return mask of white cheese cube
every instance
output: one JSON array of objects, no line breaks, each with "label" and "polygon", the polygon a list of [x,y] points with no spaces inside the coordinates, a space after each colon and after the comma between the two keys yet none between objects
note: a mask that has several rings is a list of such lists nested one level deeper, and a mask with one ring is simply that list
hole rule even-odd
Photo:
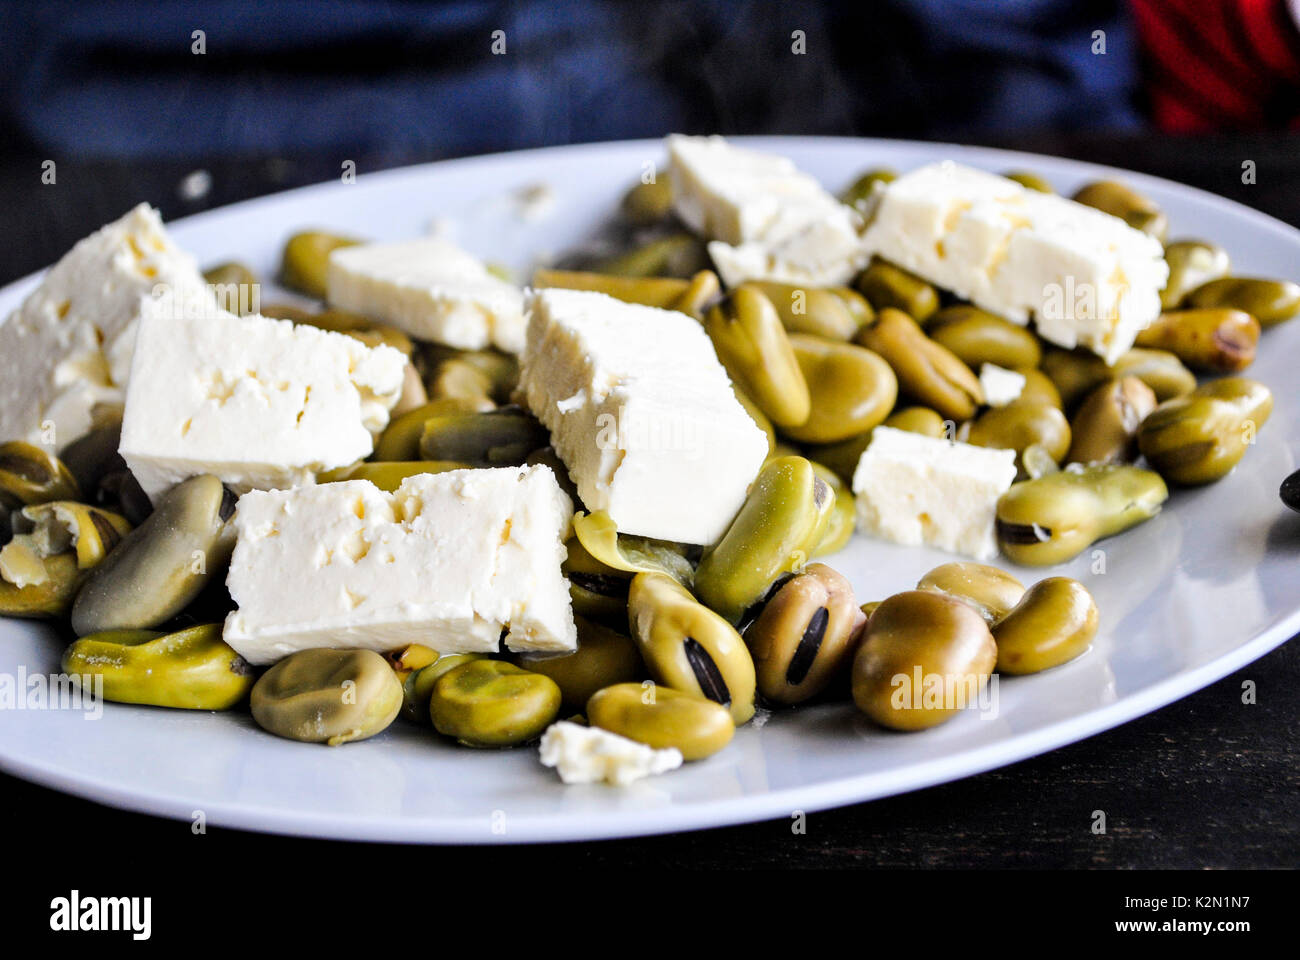
[{"label": "white cheese cube", "polygon": [[863,242],[868,250],[983,308],[1023,325],[1032,316],[1041,337],[1066,348],[1085,346],[1112,364],[1131,347],[1135,338],[1160,312],[1159,292],[1168,279],[1161,243],[1112,216],[1060,197],[1031,190],[1005,178],[945,161],[921,167],[880,188]]},{"label": "white cheese cube", "polygon": [[[204,280],[192,258],[170,240],[156,211],[144,203],[77,243],[45,276],[41,283],[0,327],[0,441],[21,439],[39,443],[49,440],[61,448],[91,428],[91,409],[97,402],[120,403],[130,366],[135,327],[142,300],[162,290],[203,289]],[[53,438],[42,426],[43,422],[53,427]]]},{"label": "white cheese cube", "polygon": [[622,787],[646,776],[661,774],[680,767],[684,758],[677,748],[655,749],[625,737],[594,727],[588,727],[568,721],[558,721],[545,730],[540,743],[540,759],[542,764],[556,769],[565,784],[585,784],[601,782]]},{"label": "white cheese cube", "polygon": [[441,237],[430,237],[402,242],[369,244],[339,248],[331,253],[327,275],[328,301],[335,306],[396,326],[414,337],[465,349],[480,349],[491,346],[516,354],[522,350],[524,337],[522,294],[517,288],[493,275],[481,261]]},{"label": "white cheese cube", "polygon": [[852,487],[856,497],[859,528],[887,540],[906,545],[927,545],[984,561],[996,557],[995,514],[998,499],[1010,486],[1016,477],[1015,451],[983,448],[886,427],[877,427],[855,470]]},{"label": "white cheese cube", "polygon": [[551,432],[552,443],[569,472],[587,509],[607,511],[621,532],[686,543],[710,544],[726,532],[767,453],[766,437],[741,406],[701,324],[683,313],[624,303],[599,293],[545,288],[530,294],[527,343],[522,359],[520,384],[529,408]]},{"label": "white cheese cube", "polygon": [[194,304],[161,298],[145,302],[126,401],[119,450],[146,493],[153,499],[185,477],[212,472],[238,492],[313,482],[316,472],[353,463],[372,453],[374,435],[383,429],[402,389],[406,358],[390,346],[371,348],[348,336],[255,315],[239,317],[214,307],[193,310]]},{"label": "white cheese cube", "polygon": [[547,466],[453,471],[409,477],[390,495],[364,479],[243,495],[233,518],[237,539],[226,584],[238,607],[226,620],[223,639],[253,664],[270,663],[298,650],[319,647],[389,650],[417,641],[443,653],[496,652],[504,630],[509,649],[564,652],[575,650],[576,638],[567,582],[561,572],[573,506]]},{"label": "white cheese cube", "polygon": [[789,159],[733,146],[720,137],[691,137],[671,134],[667,139],[675,212],[689,227],[710,240],[709,253],[724,283],[730,287],[749,280],[769,280],[816,285],[843,284],[866,264],[867,256],[860,239],[861,216],[823,189],[815,179],[798,171]]},{"label": "white cheese cube", "polygon": [[985,363],[980,366],[979,379],[986,403],[990,406],[1004,406],[1019,398],[1027,383],[1027,379],[1023,374],[989,363]]}]

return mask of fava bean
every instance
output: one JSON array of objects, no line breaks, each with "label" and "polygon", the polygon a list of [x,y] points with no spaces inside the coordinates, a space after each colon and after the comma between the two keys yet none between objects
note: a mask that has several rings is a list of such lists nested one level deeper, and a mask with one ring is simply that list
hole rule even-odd
[{"label": "fava bean", "polygon": [[21,441],[10,441],[0,445],[0,504],[11,508],[57,500],[80,500],[80,492],[76,480],[59,458],[41,447]]},{"label": "fava bean", "polygon": [[824,535],[834,506],[833,490],[817,474],[811,462],[801,457],[781,457],[764,464],[736,518],[718,543],[705,552],[695,573],[695,587],[700,600],[731,623],[739,622],[746,609],[763,595],[772,581],[785,572],[801,569]]},{"label": "fava bean", "polygon": [[629,592],[628,613],[632,632],[651,677],[657,682],[673,689],[712,700],[728,708],[734,722],[739,726],[753,717],[756,679],[753,661],[740,636],[728,622],[697,600],[673,578],[658,573],[642,573],[635,576]]},{"label": "fava bean", "polygon": [[727,708],[712,700],[664,686],[625,682],[607,686],[592,695],[586,704],[586,714],[591,725],[658,749],[676,748],[687,761],[703,759],[716,753],[728,744],[734,735],[735,724]]},{"label": "fava bean", "polygon": [[758,406],[776,426],[798,426],[808,419],[811,401],[808,387],[792,346],[775,308],[757,286],[741,285],[731,292],[728,298],[707,312],[705,327],[720,360],[730,376]]},{"label": "fava bean", "polygon": [[878,354],[856,345],[835,342],[804,334],[791,334],[789,338],[810,393],[811,411],[807,419],[797,426],[783,426],[781,433],[800,443],[827,444],[845,440],[865,433],[888,417],[897,399],[898,381],[891,367]]},{"label": "fava bean", "polygon": [[971,305],[958,304],[941,309],[928,320],[925,330],[930,338],[947,349],[971,369],[976,370],[986,362],[1008,369],[1039,366],[1042,352],[1037,337],[1024,327]]},{"label": "fava bean", "polygon": [[895,730],[910,731],[929,728],[949,720],[959,711],[975,704],[993,672],[998,650],[984,618],[967,602],[931,591],[919,590],[899,593],[881,602],[870,616],[852,666],[852,694],[856,707],[878,724]]},{"label": "fava bean", "polygon": [[304,231],[291,236],[285,245],[280,271],[280,281],[285,287],[321,300],[326,298],[329,255],[335,249],[358,244],[358,240],[321,231]]},{"label": "fava bean", "polygon": [[997,535],[1002,552],[1013,562],[1032,567],[1066,562],[1099,539],[1124,531],[1156,515],[1169,494],[1165,482],[1155,472],[1127,465],[1099,464],[1069,469],[1014,484],[998,501],[996,512]]},{"label": "fava bean", "polygon": [[874,260],[858,278],[856,286],[876,311],[891,307],[906,313],[919,323],[923,323],[938,310],[940,301],[937,290],[924,280],[894,265],[881,260]]},{"label": "fava bean", "polygon": [[989,408],[971,423],[966,442],[976,446],[1015,450],[1018,475],[1022,478],[1028,475],[1023,460],[1024,450],[1031,445],[1040,446],[1057,464],[1065,457],[1071,443],[1071,428],[1063,413],[1057,407],[1034,400],[1018,399],[1003,406]]},{"label": "fava bean", "polygon": [[821,693],[845,664],[866,618],[855,602],[852,587],[841,574],[822,564],[812,564],[782,584],[753,623],[745,630],[743,638],[753,657],[759,692],[770,701],[782,704],[797,704]]},{"label": "fava bean", "polygon": [[1076,413],[1071,425],[1072,441],[1065,461],[1073,463],[1108,463],[1133,461],[1137,452],[1137,432],[1140,424],[1158,405],[1154,392],[1137,377],[1126,376],[1099,386],[1088,395]]},{"label": "fava bean", "polygon": [[1020,601],[1025,593],[1025,586],[1011,574],[993,566],[970,562],[950,562],[931,569],[917,584],[917,590],[929,590],[960,599],[970,604],[991,628],[1004,618]]},{"label": "fava bean", "polygon": [[1186,306],[1193,308],[1234,308],[1251,314],[1263,328],[1269,328],[1291,318],[1300,312],[1300,284],[1288,281],[1243,277],[1225,277],[1208,281],[1195,289],[1186,297]]},{"label": "fava bean", "polygon": [[469,747],[510,747],[535,739],[557,718],[561,704],[561,690],[552,679],[501,660],[479,659],[458,665],[439,677],[432,687],[429,710],[435,729]]},{"label": "fava bean", "polygon": [[1093,207],[1123,220],[1131,226],[1163,242],[1167,231],[1167,217],[1152,200],[1124,184],[1114,181],[1097,181],[1084,186],[1071,198],[1076,202]]},{"label": "fava bean", "polygon": [[645,673],[645,668],[635,642],[628,636],[580,616],[575,616],[578,639],[577,649],[573,653],[558,657],[521,657],[520,665],[529,670],[551,678],[560,688],[563,704],[567,709],[582,710],[597,691],[615,684],[628,683],[641,680]]},{"label": "fava bean", "polygon": [[213,578],[222,576],[233,546],[233,531],[227,522],[234,513],[236,498],[215,476],[201,475],[181,482],[162,495],[153,513],[121,541],[89,575],[78,593],[71,614],[73,630],[80,636],[109,630],[154,628],[182,611]]},{"label": "fava bean", "polygon": [[1098,630],[1099,614],[1093,598],[1082,584],[1070,578],[1052,576],[1031,586],[1014,608],[992,628],[997,648],[997,671],[1011,675],[1035,673],[1064,663],[1077,657],[1087,650]]},{"label": "fava bean", "polygon": [[983,391],[978,378],[970,368],[948,349],[926,336],[916,321],[902,311],[886,307],[881,310],[875,322],[862,327],[855,336],[855,342],[883,357],[895,373],[900,391],[950,419],[957,421],[969,419],[984,401]]},{"label": "fava bean", "polygon": [[110,631],[88,635],[72,643],[63,654],[62,667],[67,674],[102,676],[104,698],[110,701],[194,710],[226,710],[245,700],[254,684],[254,672],[250,665],[221,639],[222,624],[206,624],[170,633],[141,630]]},{"label": "fava bean", "polygon": [[1169,350],[1190,368],[1220,372],[1233,372],[1243,370],[1253,362],[1260,333],[1260,325],[1253,316],[1240,310],[1223,308],[1166,311],[1149,326],[1138,334],[1136,344],[1141,347]]},{"label": "fava bean", "polygon": [[1171,242],[1165,246],[1165,259],[1169,268],[1169,277],[1160,295],[1162,308],[1166,310],[1178,309],[1191,291],[1208,282],[1228,275],[1230,268],[1230,258],[1223,248],[1209,242],[1193,240]]},{"label": "fava bean", "polygon": [[1138,444],[1142,454],[1166,480],[1182,486],[1202,485],[1222,478],[1238,463],[1271,413],[1273,402],[1271,392],[1257,381],[1231,377],[1208,382],[1188,395],[1164,402],[1144,419],[1138,431]]},{"label": "fava bean", "polygon": [[522,407],[510,406],[487,412],[438,415],[425,420],[420,442],[420,454],[424,459],[457,461],[483,467],[521,465],[529,454],[549,445],[549,435],[545,428]]},{"label": "fava bean", "polygon": [[381,732],[393,722],[402,705],[402,685],[383,657],[370,650],[331,649],[306,649],[289,655],[272,666],[257,681],[251,690],[250,705],[253,718],[264,730],[284,738],[333,746],[368,738]]}]

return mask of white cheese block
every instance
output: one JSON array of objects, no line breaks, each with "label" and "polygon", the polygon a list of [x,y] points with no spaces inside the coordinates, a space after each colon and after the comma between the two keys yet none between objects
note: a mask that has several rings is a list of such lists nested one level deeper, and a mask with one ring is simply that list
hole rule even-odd
[{"label": "white cheese block", "polygon": [[163,297],[145,303],[128,387],[119,450],[146,493],[153,499],[183,478],[203,473],[213,473],[238,492],[313,482],[316,472],[353,463],[371,454],[374,436],[384,427],[403,386],[406,357],[389,346],[369,348],[352,337],[256,315],[238,317],[210,305],[202,310]]},{"label": "white cheese block", "polygon": [[724,283],[731,287],[748,280],[769,280],[816,285],[843,284],[863,267],[868,258],[860,239],[861,216],[823,189],[815,179],[798,171],[789,159],[733,146],[720,137],[692,137],[671,134],[667,139],[675,212],[690,228],[710,240],[709,253]]},{"label": "white cheese block", "polygon": [[91,410],[96,403],[120,403],[129,370],[136,323],[142,300],[164,290],[204,288],[204,280],[193,259],[170,240],[156,211],[144,203],[77,243],[45,276],[41,283],[0,327],[0,442],[19,439],[62,447],[86,432],[92,425]]},{"label": "white cheese block", "polygon": [[683,313],[624,303],[599,293],[545,288],[530,293],[527,344],[522,358],[520,386],[529,408],[550,431],[552,443],[568,470],[587,509],[607,511],[621,532],[693,544],[710,544],[725,532],[767,454],[767,438],[741,406],[701,324]]},{"label": "white cheese block", "polygon": [[1112,364],[1131,347],[1137,334],[1160,314],[1160,292],[1169,277],[1161,243],[1112,216],[1061,197],[1027,189],[1008,179],[945,161],[921,167],[878,189],[872,219],[862,239],[871,252],[987,310],[1023,325],[1033,316],[1040,336],[1063,347],[1085,346]]},{"label": "white cheese block", "polygon": [[984,561],[996,557],[995,512],[998,499],[1010,486],[1016,477],[1015,451],[983,448],[886,427],[877,427],[855,470],[852,487],[856,498],[859,529],[881,538],[905,545],[927,545]]},{"label": "white cheese block", "polygon": [[465,349],[480,349],[491,346],[516,354],[522,350],[524,338],[523,296],[517,288],[493,275],[481,261],[440,236],[401,242],[368,244],[339,248],[331,253],[327,275],[328,299],[332,305],[396,326],[416,338]]},{"label": "white cheese block", "polygon": [[1026,385],[1027,379],[1023,374],[989,363],[985,363],[980,366],[979,379],[986,403],[990,406],[1004,406],[1019,398]]},{"label": "white cheese block", "polygon": [[608,731],[567,721],[558,721],[545,730],[540,743],[540,759],[542,764],[556,769],[565,784],[585,784],[601,782],[617,786],[624,786],[641,778],[670,771],[682,766],[683,756],[676,748],[656,749]]},{"label": "white cheese block", "polygon": [[576,648],[576,636],[567,583],[561,570],[573,506],[547,466],[453,471],[409,477],[390,495],[364,479],[243,495],[233,517],[237,538],[226,583],[238,608],[227,617],[223,633],[226,642],[253,664],[267,664],[298,650],[319,647],[387,650],[418,641],[443,653],[496,652],[504,630],[509,649],[566,652]]}]

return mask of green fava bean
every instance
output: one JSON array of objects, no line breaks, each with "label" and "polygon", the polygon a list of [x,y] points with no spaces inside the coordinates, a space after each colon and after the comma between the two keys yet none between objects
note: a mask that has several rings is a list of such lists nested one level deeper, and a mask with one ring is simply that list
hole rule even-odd
[{"label": "green fava bean", "polygon": [[368,738],[385,730],[397,716],[402,705],[402,685],[384,658],[374,651],[330,649],[301,650],[282,659],[265,672],[253,686],[249,701],[254,720],[267,732],[289,739],[333,746]]},{"label": "green fava bean", "polygon": [[928,436],[936,439],[949,437],[955,426],[954,421],[944,419],[942,415],[928,407],[912,406],[897,411],[889,416],[884,422],[884,426]]},{"label": "green fava bean", "polygon": [[770,460],[763,466],[738,514],[722,538],[705,553],[696,571],[695,588],[701,601],[733,624],[740,621],[747,608],[761,597],[771,583],[783,573],[802,568],[825,533],[834,504],[834,493],[807,459],[793,456]]},{"label": "green fava bean", "polygon": [[1138,431],[1138,444],[1142,454],[1166,480],[1182,486],[1204,485],[1222,478],[1238,463],[1271,413],[1273,403],[1271,392],[1260,383],[1244,378],[1224,378],[1206,383],[1191,394],[1163,403],[1144,419]]},{"label": "green fava bean", "polygon": [[1100,464],[1069,469],[1016,483],[999,499],[996,510],[997,536],[1003,553],[1013,562],[1027,566],[1044,566],[1066,562],[1096,541],[1126,530],[1156,515],[1169,494],[1165,483],[1156,472],[1126,465]]},{"label": "green fava bean", "polygon": [[950,419],[958,421],[969,419],[984,401],[983,390],[974,372],[952,352],[927,336],[911,317],[899,310],[884,307],[874,323],[863,327],[854,338],[856,343],[873,351],[885,359],[896,375],[900,391]]},{"label": "green fava bean", "polygon": [[1235,372],[1245,369],[1254,361],[1261,326],[1254,317],[1240,310],[1223,308],[1213,308],[1166,311],[1139,334],[1135,342],[1138,346],[1169,350],[1190,368],[1220,372]]},{"label": "green fava bean", "polygon": [[1169,351],[1135,347],[1121,356],[1113,367],[1108,367],[1099,356],[1083,351],[1047,350],[1042,361],[1042,370],[1058,389],[1064,411],[1072,411],[1087,394],[1103,383],[1126,376],[1134,376],[1146,383],[1155,393],[1158,400],[1162,401],[1191,392],[1196,386],[1196,377],[1177,357]]},{"label": "green fava bean", "polygon": [[1157,406],[1155,393],[1137,377],[1126,376],[1102,385],[1089,394],[1076,413],[1071,425],[1072,440],[1066,460],[1073,463],[1103,463],[1132,461],[1136,457],[1138,426]]},{"label": "green fava bean", "polygon": [[633,635],[649,673],[657,683],[685,693],[704,697],[727,707],[735,724],[741,725],[753,717],[756,681],[754,663],[740,636],[732,625],[696,599],[676,581],[664,574],[642,573],[633,579],[629,594],[628,613]]},{"label": "green fava bean", "polygon": [[1075,201],[1120,218],[1130,226],[1162,241],[1167,233],[1167,217],[1152,200],[1124,184],[1114,181],[1097,181],[1084,186],[1071,198]]},{"label": "green fava bean", "polygon": [[1032,400],[1018,399],[1004,406],[989,408],[971,423],[966,441],[974,446],[1015,450],[1018,476],[1027,476],[1023,461],[1024,450],[1031,445],[1038,445],[1048,453],[1055,462],[1060,463],[1070,448],[1072,437],[1070,423],[1059,409],[1048,404]]},{"label": "green fava bean", "polygon": [[1025,378],[1025,384],[1018,399],[1029,401],[1034,401],[1047,404],[1063,410],[1062,398],[1056,386],[1052,381],[1042,370],[1026,367],[1021,367],[1014,370]]},{"label": "green fava bean", "polygon": [[937,726],[976,702],[993,671],[997,655],[996,644],[983,617],[967,602],[931,591],[921,590],[899,593],[881,602],[870,616],[852,665],[852,696],[859,710],[881,726],[900,731],[915,731]]},{"label": "green fava bean", "polygon": [[1250,314],[1266,329],[1300,314],[1300,284],[1288,281],[1243,277],[1225,277],[1207,282],[1193,290],[1186,298],[1186,306],[1194,308],[1234,308]]},{"label": "green fava bean", "polygon": [[334,249],[358,244],[358,240],[320,231],[304,231],[291,236],[285,245],[280,271],[280,281],[285,287],[323,301],[327,294],[327,279],[329,256]]},{"label": "green fava bean", "polygon": [[80,636],[108,630],[153,628],[181,612],[212,579],[222,575],[233,547],[233,534],[227,522],[235,510],[235,497],[215,476],[203,475],[180,482],[161,497],[153,513],[129,534],[89,574],[74,603],[71,616],[73,629]]},{"label": "green fava bean", "polygon": [[834,504],[829,516],[825,531],[817,545],[810,553],[810,557],[819,557],[835,553],[847,545],[856,527],[856,502],[850,487],[834,471],[822,464],[813,462],[813,467],[818,477],[824,481],[834,494]]},{"label": "green fava bean", "polygon": [[220,264],[204,271],[203,276],[222,307],[233,313],[244,315],[257,313],[260,300],[260,285],[256,274],[244,264],[234,261]]},{"label": "green fava bean", "polygon": [[834,340],[849,341],[862,324],[874,318],[874,312],[867,301],[854,291],[846,289],[824,288],[772,281],[751,281],[748,285],[761,291],[776,309],[782,324],[788,333],[804,333]]},{"label": "green fava bean", "polygon": [[919,323],[923,323],[938,310],[940,301],[937,290],[924,280],[900,268],[881,260],[874,260],[858,278],[856,286],[875,310],[880,311],[886,308],[895,308],[907,314]]},{"label": "green fava bean", "polygon": [[743,638],[753,657],[759,692],[771,702],[790,705],[806,701],[824,690],[845,664],[866,618],[856,604],[851,586],[841,574],[822,564],[813,564],[783,583],[763,608],[757,619],[744,631]]},{"label": "green fava bean", "polygon": [[951,352],[972,370],[977,370],[986,362],[1008,369],[1039,366],[1042,354],[1038,338],[1026,328],[974,306],[959,303],[940,310],[926,323],[926,332],[930,338]]},{"label": "green fava bean", "polygon": [[729,711],[719,703],[665,686],[625,682],[607,686],[592,695],[586,705],[586,715],[591,725],[658,749],[676,748],[687,761],[699,760],[715,754],[728,744],[734,736],[735,724]]},{"label": "green fava bean", "polygon": [[576,652],[558,657],[535,657],[521,658],[520,665],[529,670],[551,678],[560,688],[563,705],[569,709],[582,710],[594,693],[610,685],[641,680],[645,673],[640,653],[631,637],[579,616],[575,616],[578,644]]},{"label": "green fava bean", "polygon": [[649,226],[663,221],[671,215],[673,206],[673,195],[670,181],[666,177],[652,180],[648,182],[640,181],[627,191],[621,203],[621,212],[626,219],[636,226]]},{"label": "green fava bean", "polygon": [[367,480],[382,490],[390,493],[395,492],[408,477],[426,473],[439,473],[470,468],[471,464],[455,461],[435,461],[414,460],[397,462],[366,461],[346,467],[325,471],[317,477],[319,484],[352,480]]},{"label": "green fava bean", "polygon": [[1010,171],[1002,175],[1007,178],[1022,185],[1028,189],[1043,193],[1051,194],[1055,192],[1050,183],[1040,176],[1031,172],[1021,171]]},{"label": "green fava bean", "polygon": [[558,717],[562,698],[560,688],[552,679],[501,660],[482,659],[458,665],[437,679],[431,691],[430,712],[435,729],[467,746],[482,747],[510,747],[535,739]]},{"label": "green fava bean", "polygon": [[1051,577],[1034,584],[1017,604],[992,630],[997,647],[997,669],[999,673],[1018,675],[1035,673],[1070,661],[1086,651],[1097,633],[1099,621],[1098,609],[1089,591],[1078,581],[1063,577]]},{"label": "green fava bean", "polygon": [[482,467],[521,465],[529,454],[549,445],[549,434],[537,420],[520,407],[510,406],[482,413],[449,414],[432,417],[425,420],[420,442],[420,455],[427,460],[459,461]]},{"label": "green fava bean", "polygon": [[486,658],[486,654],[470,653],[468,654],[451,654],[439,657],[432,663],[410,672],[402,679],[403,699],[401,711],[403,717],[416,723],[431,727],[430,702],[433,686],[442,675],[464,663]]},{"label": "green fava bean", "polygon": [[574,517],[573,524],[575,535],[588,554],[609,568],[629,573],[646,572],[660,572],[671,576],[690,588],[694,572],[680,545],[648,538],[619,533],[614,522],[605,511],[598,511],[590,514],[579,513]]},{"label": "green fava bean", "polygon": [[774,424],[781,427],[799,425],[808,419],[811,403],[808,386],[776,309],[756,286],[742,285],[731,292],[728,299],[707,311],[705,328],[725,369]]},{"label": "green fava bean", "polygon": [[807,449],[810,458],[834,472],[843,483],[851,484],[854,471],[863,453],[870,442],[872,433],[868,432],[833,444],[817,445],[810,445]]},{"label": "green fava bean", "polygon": [[797,426],[784,426],[780,432],[798,443],[831,444],[864,434],[886,419],[894,406],[898,392],[898,381],[890,365],[876,353],[856,345],[835,342],[804,334],[791,334],[789,338],[810,393],[811,411],[807,419]]},{"label": "green fava bean", "polygon": [[41,619],[62,617],[68,613],[84,578],[84,571],[79,570],[75,554],[70,552],[57,554],[40,559],[40,574],[21,587],[7,579],[0,579],[0,616]]},{"label": "green fava bean", "polygon": [[1026,591],[1024,585],[1012,575],[993,566],[970,562],[951,562],[932,569],[917,584],[917,590],[929,590],[962,600],[972,605],[990,627],[994,627],[1020,602]]},{"label": "green fava bean", "polygon": [[721,288],[717,275],[712,270],[700,270],[688,280],[675,277],[618,276],[606,273],[539,269],[534,273],[533,288],[550,287],[600,292],[624,302],[683,312],[701,318],[705,306],[718,298]]},{"label": "green fava bean", "polygon": [[682,232],[652,240],[630,251],[599,262],[594,268],[596,272],[629,277],[689,277],[710,266],[704,242],[690,234]]},{"label": "green fava bean", "polygon": [[379,461],[390,462],[415,460],[419,458],[419,445],[426,421],[436,417],[466,413],[485,412],[495,409],[495,404],[485,396],[477,398],[439,398],[395,418],[387,426],[375,445],[374,458]]},{"label": "green fava bean", "polygon": [[840,194],[841,203],[861,209],[869,200],[876,188],[876,183],[887,184],[897,179],[897,172],[887,168],[879,168],[866,171],[861,175],[848,187]]},{"label": "green fava bean", "polygon": [[36,445],[20,441],[10,441],[0,445],[0,504],[10,508],[58,500],[80,500],[80,490],[74,477],[65,465],[53,454]]},{"label": "green fava bean", "polygon": [[567,556],[562,565],[562,573],[569,579],[571,603],[575,614],[610,624],[625,626],[627,619],[627,596],[632,575],[608,565],[595,558],[575,535],[566,542]]},{"label": "green fava bean", "polygon": [[254,684],[254,671],[246,661],[221,639],[221,624],[206,624],[163,635],[153,631],[112,631],[89,635],[72,643],[63,654],[62,668],[66,673],[103,677],[103,697],[109,701],[196,710],[227,710],[244,700]]},{"label": "green fava bean", "polygon": [[1165,249],[1165,259],[1169,269],[1169,276],[1166,284],[1160,295],[1163,310],[1173,310],[1180,306],[1191,291],[1208,282],[1227,276],[1230,269],[1230,258],[1223,248],[1209,242],[1194,240],[1170,242]]}]

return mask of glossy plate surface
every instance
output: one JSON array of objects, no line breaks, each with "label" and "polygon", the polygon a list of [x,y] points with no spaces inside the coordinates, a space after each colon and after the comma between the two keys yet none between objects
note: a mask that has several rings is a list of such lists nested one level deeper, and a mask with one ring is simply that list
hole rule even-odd
[{"label": "glossy plate surface", "polygon": [[[1300,351],[1300,321],[1267,332],[1251,373],[1277,395],[1273,417],[1232,477],[1203,490],[1176,493],[1161,516],[1052,572],[1078,577],[1094,592],[1102,614],[1102,634],[1092,650],[1076,662],[1037,676],[1002,680],[995,711],[970,713],[928,733],[897,735],[873,728],[847,705],[779,713],[741,730],[727,749],[708,761],[622,789],[561,785],[555,773],[540,766],[535,748],[503,752],[460,750],[400,721],[375,740],[332,749],[280,740],[259,730],[246,714],[216,715],[107,704],[97,720],[70,710],[0,709],[0,769],[71,793],[153,814],[188,819],[200,810],[211,823],[257,830],[351,839],[484,843],[606,838],[692,829],[776,817],[889,795],[970,775],[1075,741],[1171,702],[1259,657],[1300,630],[1300,517],[1281,506],[1277,489],[1300,455],[1300,392],[1294,371]],[[588,239],[648,163],[663,164],[660,144],[649,141],[560,148],[460,160],[359,176],[355,184],[322,184],[197,215],[171,225],[177,239],[206,265],[238,257],[270,277],[287,234],[311,226],[380,239],[401,239],[443,228],[469,249],[527,276],[533,264]],[[901,142],[807,138],[751,138],[750,146],[783,154],[836,191],[870,166],[912,167],[944,157],[994,171],[1034,169],[1065,193],[1116,170],[1066,160],[987,149]],[[1124,178],[1153,197],[1169,213],[1172,237],[1210,237],[1229,249],[1237,273],[1296,278],[1300,264],[1300,231],[1206,192],[1127,172]],[[928,568],[952,558],[934,551],[896,547],[859,536],[830,562],[850,577],[862,601],[910,588]],[[61,642],[48,627],[0,619],[0,683],[57,670]],[[37,281],[33,276],[0,291],[0,316],[8,313]],[[544,182],[554,191],[554,204],[523,202],[521,191]],[[1028,582],[1047,574],[1006,565]]]}]

